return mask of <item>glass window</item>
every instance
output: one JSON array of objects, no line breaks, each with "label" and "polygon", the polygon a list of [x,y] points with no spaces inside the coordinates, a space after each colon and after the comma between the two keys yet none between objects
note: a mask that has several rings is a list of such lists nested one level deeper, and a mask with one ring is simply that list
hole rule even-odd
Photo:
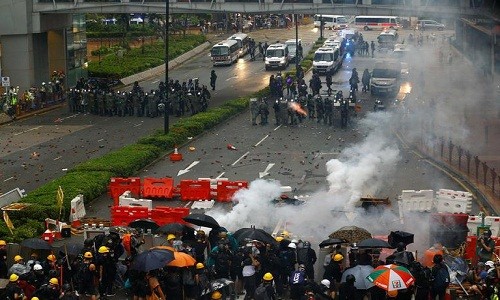
[{"label": "glass window", "polygon": [[320,53],[316,53],[314,57],[314,61],[333,61],[333,53],[326,53],[318,52]]}]

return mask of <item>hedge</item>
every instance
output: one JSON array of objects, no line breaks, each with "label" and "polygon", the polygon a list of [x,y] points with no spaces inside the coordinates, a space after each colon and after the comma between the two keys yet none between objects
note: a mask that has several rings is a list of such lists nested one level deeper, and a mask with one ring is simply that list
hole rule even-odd
[{"label": "hedge", "polygon": [[[39,236],[44,231],[43,222],[46,218],[59,219],[59,209],[56,204],[56,196],[59,185],[64,190],[65,199],[62,214],[62,220],[66,220],[70,210],[70,200],[80,194],[84,195],[84,202],[88,203],[107,192],[111,177],[126,177],[135,175],[141,169],[157,160],[170,151],[177,145],[187,142],[189,138],[201,134],[206,130],[213,128],[222,122],[248,109],[250,98],[263,97],[269,94],[269,86],[251,95],[231,100],[218,107],[211,108],[206,112],[199,113],[193,116],[179,119],[170,129],[166,135],[160,130],[142,138],[138,142],[77,165],[62,176],[28,193],[27,197],[23,198],[20,202],[29,204],[28,208],[18,211],[10,211],[9,215],[15,227],[12,236],[4,222],[0,222],[0,237],[9,242],[18,242],[24,239]],[[302,61],[302,65],[305,70],[306,66]]]}]

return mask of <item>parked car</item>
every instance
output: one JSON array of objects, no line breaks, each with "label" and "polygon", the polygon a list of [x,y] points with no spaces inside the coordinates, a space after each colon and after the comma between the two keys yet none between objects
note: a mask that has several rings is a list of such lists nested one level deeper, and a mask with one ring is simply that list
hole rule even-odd
[{"label": "parked car", "polygon": [[434,20],[419,20],[418,23],[418,28],[422,30],[429,30],[435,29],[440,30],[440,31],[445,29],[445,25]]}]

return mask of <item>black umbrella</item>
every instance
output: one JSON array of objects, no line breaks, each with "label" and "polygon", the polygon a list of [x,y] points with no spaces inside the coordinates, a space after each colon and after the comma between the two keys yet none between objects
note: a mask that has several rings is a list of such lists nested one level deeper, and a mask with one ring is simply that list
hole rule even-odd
[{"label": "black umbrella", "polygon": [[79,255],[83,253],[84,245],[81,243],[70,243],[63,245],[58,249],[59,253],[64,254],[62,255],[66,254],[75,256]]},{"label": "black umbrella", "polygon": [[129,227],[141,229],[146,230],[150,230],[153,232],[160,227],[159,226],[157,223],[150,219],[138,219],[129,223]]},{"label": "black umbrella", "polygon": [[330,238],[323,241],[319,244],[319,247],[322,248],[329,246],[343,243],[343,241],[339,239],[334,238]]},{"label": "black umbrella", "polygon": [[21,246],[36,250],[48,250],[52,249],[51,245],[46,241],[38,238],[30,238],[26,239],[21,242]]},{"label": "black umbrella", "polygon": [[160,226],[156,231],[156,233],[160,233],[167,234],[171,233],[173,234],[178,233],[182,233],[185,231],[194,231],[194,229],[184,224],[178,223],[171,223]]},{"label": "black umbrella", "polygon": [[390,244],[384,240],[372,238],[370,238],[363,240],[355,245],[359,248],[392,248]]},{"label": "black umbrella", "polygon": [[174,260],[174,253],[171,251],[163,249],[150,249],[143,252],[134,257],[131,267],[132,269],[140,271],[145,272],[162,268],[166,266],[170,262]]},{"label": "black umbrella", "polygon": [[234,282],[229,279],[223,278],[219,278],[221,279],[216,279],[210,282],[207,289],[206,287],[205,291],[204,289],[201,295],[206,295],[213,292],[217,290],[219,290],[227,286],[234,284]]},{"label": "black umbrella", "polygon": [[398,243],[402,242],[405,246],[414,242],[414,234],[412,233],[401,231],[391,231],[391,232],[388,237],[388,241],[390,245],[394,248],[396,248]]},{"label": "black umbrella", "polygon": [[248,240],[255,240],[260,241],[264,243],[273,245],[277,246],[277,243],[275,239],[268,233],[262,229],[257,229],[253,227],[249,228],[242,228],[233,233],[233,237],[241,244],[245,244]]},{"label": "black umbrella", "polygon": [[220,226],[216,220],[212,217],[204,214],[191,214],[183,218],[183,220],[189,223],[200,226],[204,227],[215,228],[219,228]]}]

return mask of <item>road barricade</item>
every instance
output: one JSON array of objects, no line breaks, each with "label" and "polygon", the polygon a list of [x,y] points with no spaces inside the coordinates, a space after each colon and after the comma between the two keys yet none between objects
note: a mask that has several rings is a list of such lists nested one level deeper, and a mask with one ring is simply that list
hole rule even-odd
[{"label": "road barricade", "polygon": [[151,212],[151,219],[155,221],[160,226],[171,223],[179,223],[183,224],[186,223],[182,218],[189,215],[190,209],[183,207],[178,207],[156,206]]},{"label": "road barricade", "polygon": [[140,177],[130,177],[126,178],[116,177],[112,177],[110,181],[109,188],[109,195],[113,198],[114,202],[114,206],[119,206],[119,197],[126,191],[130,191],[133,196],[139,198],[141,194],[141,181]]},{"label": "road barricade", "polygon": [[181,180],[180,185],[180,196],[181,200],[185,201],[204,200],[211,200],[211,195],[210,180]]},{"label": "road barricade", "polygon": [[142,196],[145,198],[165,198],[169,199],[173,198],[174,182],[173,178],[156,178],[148,177],[143,179],[143,183]]},{"label": "road barricade", "polygon": [[235,181],[221,180],[217,182],[217,201],[220,202],[229,202],[231,201],[234,194],[234,193],[243,188],[248,188],[248,182],[246,181]]},{"label": "road barricade", "polygon": [[111,209],[111,221],[113,226],[128,226],[129,223],[135,220],[139,219],[150,218],[150,212],[147,207],[142,207],[120,206],[113,206]]}]

